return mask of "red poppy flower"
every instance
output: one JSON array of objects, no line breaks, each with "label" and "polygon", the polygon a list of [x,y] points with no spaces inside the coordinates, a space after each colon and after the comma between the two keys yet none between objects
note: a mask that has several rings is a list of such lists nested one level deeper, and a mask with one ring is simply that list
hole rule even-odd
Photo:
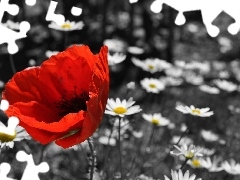
[{"label": "red poppy flower", "polygon": [[51,57],[43,63],[40,67],[28,68],[15,74],[11,80],[6,85],[3,94],[3,98],[8,100],[10,105],[6,113],[9,116],[17,116],[20,120],[20,126],[24,127],[29,134],[36,140],[43,144],[46,144],[54,141],[60,146],[67,148],[84,141],[93,134],[100,124],[105,108],[108,96],[109,88],[109,76],[107,60],[107,53],[108,51],[106,46],[102,47],[99,54],[94,55],[87,46],[81,46],[73,45],[65,51]]}]

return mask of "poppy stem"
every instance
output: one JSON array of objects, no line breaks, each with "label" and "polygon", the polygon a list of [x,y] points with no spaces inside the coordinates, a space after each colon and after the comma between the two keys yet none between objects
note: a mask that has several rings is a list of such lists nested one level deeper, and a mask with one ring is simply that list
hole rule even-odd
[{"label": "poppy stem", "polygon": [[93,176],[95,163],[95,157],[93,147],[92,142],[90,138],[87,139],[87,140],[90,150],[92,158],[92,161],[90,175],[90,180],[93,180]]},{"label": "poppy stem", "polygon": [[121,145],[121,137],[120,133],[121,127],[121,121],[123,121],[123,118],[122,118],[120,119],[119,120],[118,130],[118,134],[119,138],[118,136],[119,142],[119,159],[120,163],[119,161],[120,169],[120,179],[122,180],[122,160]]},{"label": "poppy stem", "polygon": [[14,75],[16,73],[16,69],[14,63],[12,54],[9,54],[9,56],[11,68],[13,72]]}]

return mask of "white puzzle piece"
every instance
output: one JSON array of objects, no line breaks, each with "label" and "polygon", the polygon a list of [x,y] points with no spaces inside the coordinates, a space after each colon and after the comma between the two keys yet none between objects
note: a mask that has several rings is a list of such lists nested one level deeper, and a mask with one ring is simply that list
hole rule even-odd
[{"label": "white puzzle piece", "polygon": [[38,173],[45,173],[49,171],[49,166],[46,162],[42,162],[38,165],[35,165],[33,158],[33,157],[30,153],[30,155],[27,154],[23,151],[19,151],[16,155],[16,159],[21,162],[27,162],[27,165],[22,176],[21,180],[40,180]]}]

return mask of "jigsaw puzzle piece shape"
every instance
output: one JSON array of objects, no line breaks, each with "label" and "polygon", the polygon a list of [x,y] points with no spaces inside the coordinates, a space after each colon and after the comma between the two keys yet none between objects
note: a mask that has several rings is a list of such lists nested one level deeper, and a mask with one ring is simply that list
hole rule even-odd
[{"label": "jigsaw puzzle piece shape", "polygon": [[45,173],[49,171],[49,166],[46,162],[42,162],[38,165],[35,165],[33,158],[34,157],[30,154],[27,154],[23,151],[19,151],[16,155],[16,159],[21,162],[27,162],[27,165],[22,176],[21,180],[30,180],[28,179],[35,180],[40,180],[38,173]]}]

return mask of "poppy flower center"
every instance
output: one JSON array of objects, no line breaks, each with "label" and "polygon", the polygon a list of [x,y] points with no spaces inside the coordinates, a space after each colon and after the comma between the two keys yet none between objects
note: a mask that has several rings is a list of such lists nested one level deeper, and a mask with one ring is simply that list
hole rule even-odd
[{"label": "poppy flower center", "polygon": [[151,120],[152,124],[157,125],[161,124],[159,123],[161,122],[157,119],[153,119]]},{"label": "poppy flower center", "polygon": [[112,110],[117,114],[123,114],[128,111],[127,110],[127,109],[123,107],[118,107]]},{"label": "poppy flower center", "polygon": [[63,23],[61,27],[64,29],[71,29],[72,28],[71,24],[67,23],[64,23],[64,25]]},{"label": "poppy flower center", "polygon": [[154,88],[152,89],[156,88],[156,85],[151,83],[150,85],[149,83],[150,88]]},{"label": "poppy flower center", "polygon": [[192,114],[200,115],[201,113],[199,109],[193,109],[192,112]]},{"label": "poppy flower center", "polygon": [[16,132],[15,130],[13,134],[8,134],[1,132],[0,133],[0,141],[3,142],[10,142],[14,140],[16,136]]},{"label": "poppy flower center", "polygon": [[73,93],[71,98],[63,97],[57,104],[56,102],[56,106],[59,110],[59,114],[60,116],[64,116],[70,113],[76,113],[82,110],[85,111],[87,111],[87,107],[86,102],[87,101],[91,98],[89,98],[89,93],[87,91],[83,91],[80,95],[77,95],[75,92]]}]

